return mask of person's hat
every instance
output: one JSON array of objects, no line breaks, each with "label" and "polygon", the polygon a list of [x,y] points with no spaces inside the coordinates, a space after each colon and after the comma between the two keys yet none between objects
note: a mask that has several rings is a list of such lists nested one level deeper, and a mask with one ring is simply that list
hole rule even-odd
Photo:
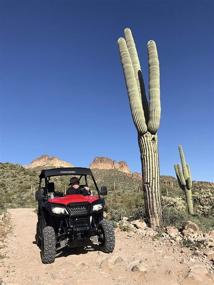
[{"label": "person's hat", "polygon": [[79,184],[79,179],[77,177],[74,177],[70,178],[70,184],[68,185],[72,185]]}]

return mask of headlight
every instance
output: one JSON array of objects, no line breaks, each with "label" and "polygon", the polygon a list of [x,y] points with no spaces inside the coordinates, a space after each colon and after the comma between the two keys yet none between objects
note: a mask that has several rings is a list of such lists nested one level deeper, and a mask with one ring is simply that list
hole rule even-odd
[{"label": "headlight", "polygon": [[59,207],[52,207],[52,209],[51,209],[54,214],[68,214],[67,210],[65,208]]},{"label": "headlight", "polygon": [[102,209],[103,207],[103,205],[101,204],[97,204],[93,206],[92,210],[94,211],[98,211]]}]

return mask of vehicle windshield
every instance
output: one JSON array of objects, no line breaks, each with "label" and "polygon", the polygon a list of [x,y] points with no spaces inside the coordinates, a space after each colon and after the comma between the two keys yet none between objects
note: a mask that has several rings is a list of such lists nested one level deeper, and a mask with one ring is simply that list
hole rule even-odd
[{"label": "vehicle windshield", "polygon": [[[70,179],[73,177],[77,177],[79,180],[79,185],[82,187],[89,187],[90,191],[95,195],[97,194],[97,189],[95,184],[93,180],[91,175],[71,175],[67,176],[54,176],[49,178],[49,182],[54,182],[54,188],[56,192],[60,192],[64,194],[66,193],[66,191],[70,186]],[[42,186],[44,186],[43,184]]]}]

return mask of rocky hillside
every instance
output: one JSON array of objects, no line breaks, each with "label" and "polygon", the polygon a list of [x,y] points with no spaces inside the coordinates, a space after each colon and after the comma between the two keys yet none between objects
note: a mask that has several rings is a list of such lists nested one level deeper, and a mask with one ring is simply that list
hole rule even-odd
[{"label": "rocky hillside", "polygon": [[[108,188],[108,194],[106,198],[106,209],[108,217],[118,222],[123,216],[137,218],[144,215],[142,183],[140,176],[133,174],[129,174],[113,169],[92,169],[99,186],[106,185]],[[7,163],[0,163],[0,209],[19,207],[35,207],[34,194],[38,187],[38,181],[39,169],[27,169],[19,165]],[[186,212],[186,205],[184,193],[180,189],[175,178],[167,176],[161,176],[161,187],[163,210],[166,225],[175,225],[179,227],[183,221],[189,218]],[[202,227],[209,228],[214,227],[214,184],[206,182],[193,182],[193,193],[196,215],[192,221],[199,223]],[[63,177],[55,181],[56,191],[63,191],[68,187],[69,177]]]},{"label": "rocky hillside", "polygon": [[103,157],[96,157],[90,165],[89,167],[92,169],[111,169],[118,170],[125,173],[130,174],[131,172],[129,168],[127,163],[124,161],[118,161],[118,162],[113,160],[109,158]]},{"label": "rocky hillside", "polygon": [[70,167],[74,166],[70,163],[62,160],[57,157],[53,156],[45,155],[43,155],[35,159],[29,164],[25,166],[23,166],[27,169],[40,169],[49,168],[66,167]]}]

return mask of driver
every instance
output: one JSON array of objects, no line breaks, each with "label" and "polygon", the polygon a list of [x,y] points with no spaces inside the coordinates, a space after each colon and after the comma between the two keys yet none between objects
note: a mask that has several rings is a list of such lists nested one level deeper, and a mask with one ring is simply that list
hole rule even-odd
[{"label": "driver", "polygon": [[90,195],[90,192],[89,187],[85,186],[84,187],[80,187],[79,183],[79,179],[76,177],[72,177],[70,180],[70,187],[67,189],[66,194],[67,195],[75,194]]}]

